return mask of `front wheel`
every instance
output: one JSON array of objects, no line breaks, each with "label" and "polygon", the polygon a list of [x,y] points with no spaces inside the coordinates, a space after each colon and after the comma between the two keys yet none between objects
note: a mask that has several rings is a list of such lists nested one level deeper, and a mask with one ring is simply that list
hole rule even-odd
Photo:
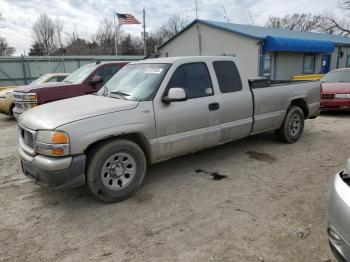
[{"label": "front wheel", "polygon": [[87,179],[87,186],[92,194],[101,200],[108,202],[114,202],[123,200],[135,193],[141,184],[145,175],[147,167],[146,157],[142,149],[134,142],[127,140],[115,140],[103,144],[93,149],[88,156]]},{"label": "front wheel", "polygon": [[304,114],[301,108],[297,106],[290,106],[287,113],[283,123],[281,127],[277,130],[276,131],[276,135],[278,139],[279,140],[286,143],[293,143],[297,142],[301,135],[303,131],[304,125]]}]

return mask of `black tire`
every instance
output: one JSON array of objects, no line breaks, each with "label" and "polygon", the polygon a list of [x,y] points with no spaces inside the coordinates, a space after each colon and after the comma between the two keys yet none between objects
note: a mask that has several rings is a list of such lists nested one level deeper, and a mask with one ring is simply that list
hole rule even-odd
[{"label": "black tire", "polygon": [[304,126],[304,120],[305,118],[303,110],[300,107],[293,105],[289,107],[286,115],[282,125],[275,133],[278,140],[285,143],[293,143],[297,142],[302,134]]},{"label": "black tire", "polygon": [[11,117],[14,117],[13,111],[15,106],[13,103],[10,107],[9,114]]},{"label": "black tire", "polygon": [[[123,139],[118,140],[114,140],[101,144],[97,146],[88,153],[87,164],[86,183],[89,190],[94,196],[101,200],[108,202],[115,202],[124,200],[134,194],[140,186],[144,178],[147,167],[147,163],[145,155],[142,149],[135,143],[131,141]],[[130,179],[127,183],[124,183],[126,179],[126,175],[130,176],[127,172],[127,168],[121,160],[114,160],[120,156],[125,158],[129,157],[129,161],[133,160],[132,164],[136,166]],[[109,178],[113,183],[109,185],[105,183]],[[117,168],[123,172],[123,175],[117,174]],[[112,170],[114,165],[119,165],[116,169],[116,167]],[[123,181],[123,185],[118,182]],[[106,172],[109,175],[105,176]],[[125,185],[125,188],[121,188]],[[116,187],[119,185],[120,188]]]}]

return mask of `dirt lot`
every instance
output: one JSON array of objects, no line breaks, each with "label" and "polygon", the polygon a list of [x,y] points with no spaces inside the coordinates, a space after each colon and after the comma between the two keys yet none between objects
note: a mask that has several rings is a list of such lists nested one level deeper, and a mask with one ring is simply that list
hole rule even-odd
[{"label": "dirt lot", "polygon": [[[68,191],[53,191],[36,186],[19,173],[17,162],[17,132],[15,123],[4,116],[0,118],[0,261],[221,261],[329,261],[335,261],[329,250],[325,231],[328,190],[332,175],[339,170],[350,155],[350,114],[329,114],[314,120],[307,121],[304,134],[298,143],[291,145],[279,144],[272,134],[259,135],[184,157],[165,162],[151,167],[141,190],[130,199],[120,203],[108,204],[97,201],[82,188]],[[221,180],[214,180],[211,175],[213,171],[228,177]]]}]

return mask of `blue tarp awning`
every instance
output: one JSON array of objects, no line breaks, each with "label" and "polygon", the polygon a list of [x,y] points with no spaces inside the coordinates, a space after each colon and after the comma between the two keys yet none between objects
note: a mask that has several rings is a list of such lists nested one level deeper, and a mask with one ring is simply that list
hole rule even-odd
[{"label": "blue tarp awning", "polygon": [[297,52],[318,53],[330,53],[334,51],[335,47],[334,43],[330,41],[316,40],[296,38],[277,37],[271,36],[267,36],[264,43],[263,50],[264,52],[273,51]]}]

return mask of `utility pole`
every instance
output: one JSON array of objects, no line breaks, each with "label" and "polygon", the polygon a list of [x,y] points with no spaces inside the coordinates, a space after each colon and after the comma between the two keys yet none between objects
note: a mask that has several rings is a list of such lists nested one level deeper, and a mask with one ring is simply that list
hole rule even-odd
[{"label": "utility pole", "polygon": [[143,37],[144,53],[145,58],[147,56],[147,52],[146,37],[146,27],[145,20],[146,22],[145,13],[145,8],[143,8]]},{"label": "utility pole", "polygon": [[115,52],[116,57],[118,54],[117,39],[117,32],[116,17],[116,13],[117,12],[113,11],[113,15],[114,27],[114,38]]}]

